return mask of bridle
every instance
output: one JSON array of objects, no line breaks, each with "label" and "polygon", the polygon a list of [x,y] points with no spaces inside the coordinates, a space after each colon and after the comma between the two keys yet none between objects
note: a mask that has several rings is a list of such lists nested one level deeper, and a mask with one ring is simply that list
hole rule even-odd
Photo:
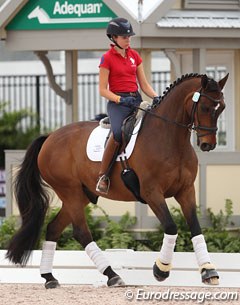
[{"label": "bridle", "polygon": [[[212,134],[216,134],[216,133],[218,129],[217,127],[211,127],[201,126],[200,121],[198,115],[198,106],[201,96],[205,97],[211,101],[216,105],[220,104],[221,103],[223,94],[221,92],[221,98],[219,99],[215,99],[208,95],[202,92],[202,87],[200,90],[196,91],[193,95],[192,99],[193,103],[191,113],[191,120],[189,125],[188,126],[190,131],[192,130],[197,132],[198,131],[207,131],[201,134],[197,133],[197,138],[205,136]],[[194,124],[195,119],[195,115],[196,113],[197,121],[197,125]]]},{"label": "bridle", "polygon": [[[191,111],[191,116],[190,114],[191,119],[189,124],[184,124],[167,118],[157,114],[151,111],[153,109],[152,106],[148,106],[150,107],[146,109],[144,109],[140,107],[135,107],[143,111],[168,123],[171,123],[176,125],[180,127],[186,128],[190,131],[188,132],[194,131],[198,131],[200,130],[205,131],[208,133],[197,134],[198,138],[201,137],[211,134],[216,134],[216,133],[218,129],[217,127],[208,127],[200,125],[200,122],[198,116],[198,105],[201,97],[205,97],[217,105],[222,101],[222,97],[223,95],[221,92],[221,98],[219,99],[215,99],[208,95],[202,92],[202,88],[199,89],[199,90],[194,93],[192,99],[193,103]],[[194,123],[196,113],[197,115],[197,120],[198,124],[196,126]]]}]

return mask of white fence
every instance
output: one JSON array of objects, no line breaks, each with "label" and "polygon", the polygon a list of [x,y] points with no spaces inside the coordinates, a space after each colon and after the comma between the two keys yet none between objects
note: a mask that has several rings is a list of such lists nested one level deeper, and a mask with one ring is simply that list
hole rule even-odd
[{"label": "white fence", "polygon": [[[112,267],[123,279],[127,285],[149,285],[166,286],[207,287],[201,281],[201,277],[199,272],[194,253],[184,253],[178,252],[174,253],[173,264],[173,269],[170,274],[170,277],[165,281],[160,283],[155,280],[152,273],[152,267],[155,261],[158,256],[158,252],[143,252],[124,249],[108,250],[104,251],[105,256],[109,259]],[[100,274],[95,267],[84,251],[56,251],[54,259],[53,271],[53,275],[59,280],[60,284],[84,284],[97,285],[106,283],[106,277]],[[0,283],[44,283],[44,281],[40,276],[39,267],[41,255],[41,251],[34,251],[27,266],[23,268],[11,264],[5,258],[6,250],[0,250]],[[240,288],[240,253],[210,253],[211,261],[216,265],[220,278],[220,285],[217,287],[223,287]]]}]

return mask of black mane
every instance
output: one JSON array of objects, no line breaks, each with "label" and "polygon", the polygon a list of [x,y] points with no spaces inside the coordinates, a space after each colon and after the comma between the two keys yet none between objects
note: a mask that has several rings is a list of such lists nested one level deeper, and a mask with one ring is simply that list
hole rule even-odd
[{"label": "black mane", "polygon": [[191,78],[195,78],[202,77],[202,74],[194,73],[189,73],[191,74],[186,74],[181,76],[181,78],[179,78],[173,82],[170,86],[165,89],[162,96],[160,96],[160,99],[158,103],[153,103],[151,106],[151,108],[154,108],[159,105],[162,101],[168,94],[172,89],[181,83],[185,80]]}]

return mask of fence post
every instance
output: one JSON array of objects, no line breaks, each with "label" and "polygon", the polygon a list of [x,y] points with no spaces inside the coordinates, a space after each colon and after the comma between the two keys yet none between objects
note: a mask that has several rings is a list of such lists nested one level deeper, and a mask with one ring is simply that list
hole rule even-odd
[{"label": "fence post", "polygon": [[37,114],[36,120],[37,128],[40,132],[41,125],[40,127],[40,77],[38,74],[36,77],[36,116]]}]

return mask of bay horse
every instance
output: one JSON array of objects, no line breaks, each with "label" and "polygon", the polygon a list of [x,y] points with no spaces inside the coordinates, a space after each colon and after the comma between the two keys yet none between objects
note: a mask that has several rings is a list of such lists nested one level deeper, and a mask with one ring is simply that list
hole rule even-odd
[{"label": "bay horse", "polygon": [[[178,79],[167,88],[157,105],[153,103],[146,111],[133,153],[128,160],[129,165],[134,171],[139,180],[139,193],[142,200],[147,203],[163,226],[164,232],[163,242],[158,257],[153,265],[153,275],[158,281],[162,281],[169,276],[174,249],[177,237],[177,227],[173,220],[166,203],[165,198],[174,197],[180,205],[191,232],[191,239],[201,275],[202,282],[206,284],[218,284],[218,274],[210,258],[197,216],[194,182],[197,174],[198,162],[196,154],[191,144],[191,130],[196,131],[198,145],[202,151],[212,151],[216,145],[217,121],[225,106],[222,90],[228,78],[228,74],[218,82],[206,75],[192,74],[187,74]],[[107,286],[119,286],[124,285],[124,281],[112,268],[103,253],[94,241],[87,225],[84,211],[89,202],[100,195],[95,190],[99,170],[100,162],[93,162],[87,157],[86,148],[88,138],[98,122],[89,121],[73,123],[63,127],[45,136],[38,137],[28,148],[15,180],[15,195],[22,220],[20,229],[9,243],[7,254],[8,259],[16,264],[25,265],[39,238],[40,233],[49,204],[47,192],[45,187],[46,183],[54,190],[62,202],[62,207],[57,216],[47,226],[46,240],[43,244],[40,272],[45,281],[45,288],[54,288],[59,285],[58,280],[52,274],[53,259],[57,241],[65,227],[72,223],[74,237],[84,248],[86,252],[100,272],[107,277]],[[111,177],[112,183],[106,198],[123,201],[136,201],[135,196],[125,185],[121,179],[122,168],[120,162],[116,162]]]}]

